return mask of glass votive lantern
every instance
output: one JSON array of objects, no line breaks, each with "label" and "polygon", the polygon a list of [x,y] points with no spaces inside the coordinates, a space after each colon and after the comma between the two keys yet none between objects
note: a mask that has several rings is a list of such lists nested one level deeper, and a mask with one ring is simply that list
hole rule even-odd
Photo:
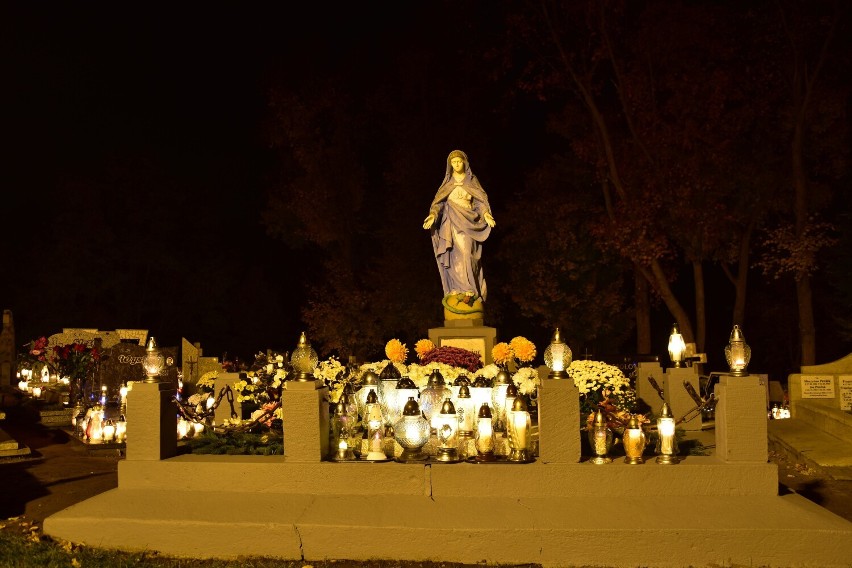
[{"label": "glass votive lantern", "polygon": [[[393,425],[401,418],[405,405],[410,398],[419,399],[419,390],[416,385],[410,377],[404,376],[399,379],[396,384],[394,389],[390,391],[391,395],[388,399],[389,403],[387,407],[387,412],[391,415],[383,417],[387,424]],[[383,407],[383,414],[386,409]]]},{"label": "glass votive lantern", "polygon": [[683,337],[679,331],[678,323],[674,323],[669,339],[668,346],[668,351],[673,367],[683,367],[683,358],[686,347]]},{"label": "glass votive lantern", "polygon": [[475,445],[477,453],[475,457],[476,461],[485,462],[495,461],[493,425],[493,419],[490,407],[484,403],[479,410],[477,420],[477,426],[475,434]]},{"label": "glass votive lantern", "polygon": [[103,442],[113,442],[115,437],[116,428],[112,420],[107,420],[103,427]]},{"label": "glass votive lantern", "polygon": [[504,369],[500,369],[495,376],[492,387],[491,404],[494,416],[494,430],[500,432],[505,432],[506,392],[509,386],[513,384],[510,373]]},{"label": "glass votive lantern", "polygon": [[115,424],[116,425],[115,438],[116,442],[124,442],[126,438],[126,428],[127,424],[125,416],[121,414]]},{"label": "glass votive lantern", "polygon": [[544,362],[550,371],[547,378],[556,379],[563,379],[567,377],[567,369],[572,361],[572,352],[569,346],[562,341],[561,334],[558,327],[556,328],[553,336],[551,342],[545,350],[543,356]]},{"label": "glass votive lantern", "polygon": [[432,371],[429,377],[427,385],[420,393],[420,400],[419,404],[424,416],[429,423],[434,432],[436,429],[435,416],[439,413],[444,400],[452,396],[452,390],[446,386],[443,376],[437,368]]},{"label": "glass votive lantern", "polygon": [[365,459],[371,461],[383,461],[388,458],[383,449],[385,422],[378,399],[376,391],[370,390],[367,395],[364,414],[364,421],[366,425],[367,435],[367,444],[368,450]]},{"label": "glass votive lantern", "polygon": [[145,382],[158,382],[158,377],[165,363],[164,357],[159,350],[155,339],[153,336],[149,338],[146,348],[146,354],[143,361],[143,366],[145,370],[146,374]]},{"label": "glass votive lantern", "polygon": [[524,463],[532,461],[529,449],[531,424],[531,418],[524,400],[522,397],[517,397],[513,403],[512,409],[507,412],[507,435],[510,453],[507,458],[508,462]]},{"label": "glass votive lantern", "polygon": [[738,376],[748,376],[747,369],[751,357],[751,348],[746,344],[743,333],[738,325],[734,325],[729,341],[724,350],[726,361],[729,367],[731,375]]},{"label": "glass votive lantern", "polygon": [[388,427],[392,427],[393,423],[401,414],[401,409],[399,413],[395,413],[395,409],[400,408],[405,402],[407,398],[400,402],[397,399],[397,392],[396,394],[397,383],[401,377],[401,373],[392,362],[388,362],[379,374],[378,389],[377,391],[384,418]]},{"label": "glass votive lantern", "polygon": [[595,412],[592,426],[588,433],[589,442],[594,455],[589,461],[594,464],[603,464],[610,463],[612,460],[608,455],[613,442],[613,433],[607,424],[601,408]]},{"label": "glass votive lantern", "polygon": [[664,402],[657,420],[657,438],[655,446],[655,452],[657,455],[656,462],[660,464],[675,464],[679,462],[678,453],[678,447],[676,437],[676,422],[670,411],[668,404]]},{"label": "glass votive lantern", "polygon": [[474,402],[470,395],[469,387],[466,385],[462,385],[459,390],[456,406],[456,410],[459,422],[459,437],[465,439],[473,437],[476,427],[476,419],[477,421],[476,408]]},{"label": "glass votive lantern", "polygon": [[435,457],[435,461],[446,462],[455,462],[459,461],[459,456],[458,445],[459,439],[458,435],[459,421],[457,413],[450,396],[447,396],[441,406],[440,410],[434,417],[432,423],[435,427],[438,440],[438,446]]},{"label": "glass votive lantern", "polygon": [[404,407],[402,417],[393,425],[395,440],[404,449],[395,460],[400,462],[419,461],[425,461],[428,457],[422,450],[423,446],[428,442],[430,434],[429,424],[422,414],[418,404],[414,397],[409,397]]},{"label": "glass votive lantern", "polygon": [[452,393],[452,399],[458,410],[458,399],[461,386],[470,386],[471,382],[468,376],[464,373],[460,373],[450,386]]},{"label": "glass votive lantern", "polygon": [[301,382],[306,382],[315,380],[312,372],[318,363],[318,355],[309,342],[304,331],[301,334],[296,347],[291,354],[290,361],[294,375],[294,380]]},{"label": "glass votive lantern", "polygon": [[335,412],[332,422],[332,442],[330,450],[330,459],[333,461],[350,461],[355,459],[354,449],[351,444],[352,440],[352,430],[354,426],[354,421],[347,409],[347,405],[344,400],[344,396],[342,393],[340,398],[334,407]]},{"label": "glass votive lantern", "polygon": [[644,463],[643,453],[645,448],[647,439],[637,417],[632,416],[629,420],[623,434],[622,441],[625,452],[624,463],[636,465]]},{"label": "glass votive lantern", "polygon": [[493,410],[492,403],[492,384],[491,380],[483,376],[477,376],[470,388],[470,392],[476,408],[481,408],[482,404],[488,404]]},{"label": "glass votive lantern", "polygon": [[362,417],[366,415],[366,408],[369,392],[375,392],[378,397],[379,378],[378,374],[371,370],[367,370],[361,378],[360,387],[356,394],[358,402],[358,412]]}]

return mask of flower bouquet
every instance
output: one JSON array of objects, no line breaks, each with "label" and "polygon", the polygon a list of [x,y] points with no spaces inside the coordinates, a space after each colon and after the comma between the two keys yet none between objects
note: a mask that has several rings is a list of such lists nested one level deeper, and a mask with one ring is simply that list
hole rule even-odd
[{"label": "flower bouquet", "polygon": [[[631,416],[637,405],[637,398],[635,392],[630,385],[629,380],[619,368],[600,361],[586,360],[574,360],[567,369],[568,376],[573,380],[579,391],[580,401],[581,427],[588,429],[594,418],[594,414],[599,408],[603,410],[609,426],[615,430],[621,430]],[[643,416],[640,421],[644,421]]]}]

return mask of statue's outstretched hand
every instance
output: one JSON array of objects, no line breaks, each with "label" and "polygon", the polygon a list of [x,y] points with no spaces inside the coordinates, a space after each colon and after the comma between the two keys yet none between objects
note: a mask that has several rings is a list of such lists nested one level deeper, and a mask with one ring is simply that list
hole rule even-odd
[{"label": "statue's outstretched hand", "polygon": [[485,212],[484,214],[484,218],[486,222],[489,226],[493,228],[496,224],[496,222],[493,217],[489,212]]},{"label": "statue's outstretched hand", "polygon": [[429,214],[425,219],[423,223],[423,228],[426,229],[430,229],[434,223],[435,219],[435,215],[433,214]]}]

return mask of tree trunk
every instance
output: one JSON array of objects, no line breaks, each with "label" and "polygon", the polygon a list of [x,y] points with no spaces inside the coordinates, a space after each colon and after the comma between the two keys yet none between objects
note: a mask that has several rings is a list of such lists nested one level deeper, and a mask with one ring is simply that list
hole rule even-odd
[{"label": "tree trunk", "polygon": [[703,353],[706,345],[706,309],[705,304],[706,300],[705,287],[703,272],[703,264],[699,261],[693,261],[692,264],[694,281],[695,299],[696,333],[696,353]]},{"label": "tree trunk", "polygon": [[637,353],[648,354],[652,352],[652,343],[650,325],[650,307],[648,283],[639,270],[634,270],[635,292],[635,309],[637,340]]}]

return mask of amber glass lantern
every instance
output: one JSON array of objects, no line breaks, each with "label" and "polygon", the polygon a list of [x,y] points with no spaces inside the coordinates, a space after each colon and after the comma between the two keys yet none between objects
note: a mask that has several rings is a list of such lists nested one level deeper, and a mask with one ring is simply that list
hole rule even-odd
[{"label": "amber glass lantern", "polygon": [[730,370],[730,374],[736,376],[748,376],[747,368],[751,357],[751,348],[746,343],[742,332],[738,325],[734,325],[729,341],[724,350],[726,360]]},{"label": "amber glass lantern", "polygon": [[655,452],[657,455],[656,462],[660,464],[675,464],[679,462],[677,441],[675,432],[676,428],[675,420],[670,411],[668,404],[664,402],[657,420],[657,440],[655,446]]},{"label": "amber glass lantern", "polygon": [[430,433],[429,424],[423,416],[417,402],[414,397],[410,397],[406,403],[401,418],[393,425],[395,440],[403,449],[402,453],[395,460],[400,462],[425,461],[428,457],[422,450],[423,446],[428,442]]},{"label": "amber glass lantern", "polygon": [[330,449],[330,459],[333,461],[350,461],[356,458],[354,451],[352,431],[354,424],[351,414],[348,410],[348,406],[344,400],[345,396],[341,394],[340,398],[334,407],[335,411],[332,423],[332,446]]},{"label": "amber glass lantern", "polygon": [[524,400],[522,397],[518,397],[514,400],[512,409],[507,412],[507,435],[510,452],[507,458],[508,462],[525,463],[532,461],[532,459],[529,448],[530,442],[531,418]]},{"label": "amber glass lantern", "polygon": [[314,381],[313,371],[318,362],[318,356],[315,350],[311,346],[307,339],[305,332],[302,332],[299,340],[297,346],[292,353],[290,360],[295,376],[294,380],[302,382]]},{"label": "amber glass lantern", "polygon": [[594,455],[589,461],[594,464],[606,464],[611,462],[612,460],[608,455],[613,442],[613,433],[607,424],[605,418],[601,409],[598,409],[595,414],[592,426],[588,433],[589,442]]},{"label": "amber glass lantern", "polygon": [[684,354],[686,347],[683,337],[679,331],[678,323],[674,323],[669,338],[668,347],[668,351],[673,367],[682,367]]},{"label": "amber glass lantern", "polygon": [[572,352],[569,346],[563,342],[558,328],[556,328],[553,336],[551,342],[545,350],[543,356],[545,365],[551,370],[547,378],[556,379],[563,379],[567,377],[567,369],[572,361]]},{"label": "amber glass lantern", "polygon": [[647,442],[646,436],[637,417],[633,416],[629,419],[627,426],[624,430],[622,442],[625,450],[625,463],[637,465],[644,463],[643,453]]}]

